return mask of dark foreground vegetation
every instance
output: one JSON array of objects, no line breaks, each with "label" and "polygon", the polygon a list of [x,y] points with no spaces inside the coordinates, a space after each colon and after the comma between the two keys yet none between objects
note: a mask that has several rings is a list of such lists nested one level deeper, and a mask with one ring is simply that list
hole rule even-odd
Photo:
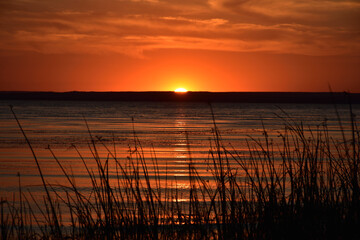
[{"label": "dark foreground vegetation", "polygon": [[[212,175],[212,181],[207,181],[199,174],[189,151],[188,164],[188,201],[182,201],[178,190],[166,187],[167,176],[161,176],[155,155],[149,159],[145,159],[139,140],[134,135],[134,145],[131,150],[126,163],[119,161],[114,152],[100,139],[95,139],[89,131],[93,159],[97,164],[97,169],[90,169],[79,152],[79,158],[83,163],[92,184],[90,192],[84,193],[76,185],[76,180],[65,169],[50,148],[48,148],[68,182],[66,186],[56,187],[47,183],[35,154],[34,158],[45,191],[43,201],[32,203],[33,195],[24,191],[19,183],[19,192],[12,200],[2,199],[0,205],[0,239],[360,239],[360,201],[359,176],[360,138],[355,117],[350,111],[350,126],[344,126],[339,117],[339,126],[343,137],[334,139],[325,121],[312,129],[292,120],[290,116],[283,118],[284,128],[276,142],[269,138],[264,128],[262,140],[249,137],[247,151],[239,152],[223,142],[214,119],[213,138],[210,144],[208,167]],[[108,156],[106,161],[101,160],[97,150],[100,146],[108,149]],[[109,176],[109,166],[115,166],[116,172],[115,180]],[[70,220],[65,222],[64,217],[65,211]],[[148,177],[151,171],[155,178]],[[150,168],[149,161],[153,163]]]}]

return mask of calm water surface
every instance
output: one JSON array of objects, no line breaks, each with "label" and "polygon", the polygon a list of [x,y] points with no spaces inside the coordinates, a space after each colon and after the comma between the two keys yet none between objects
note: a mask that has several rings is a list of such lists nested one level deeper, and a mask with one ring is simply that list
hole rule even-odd
[{"label": "calm water surface", "polygon": [[[49,101],[0,101],[0,196],[8,197],[19,188],[17,174],[20,173],[23,187],[32,192],[43,192],[37,169],[31,153],[7,105],[12,105],[38,157],[47,181],[55,186],[66,184],[66,180],[52,156],[47,147],[50,146],[69,172],[76,178],[78,186],[86,190],[89,183],[84,166],[72,145],[76,145],[91,169],[95,169],[96,165],[89,148],[90,139],[84,118],[86,120],[94,139],[100,139],[120,161],[126,162],[131,150],[135,147],[134,134],[139,140],[145,157],[151,170],[152,159],[156,156],[161,176],[168,179],[176,180],[178,188],[187,188],[186,184],[180,182],[187,179],[189,158],[189,149],[200,174],[205,178],[210,176],[207,166],[213,126],[211,111],[209,105],[204,103],[128,102],[83,102]],[[224,144],[240,152],[247,148],[245,140],[250,136],[254,138],[263,138],[263,124],[271,138],[278,139],[279,134],[284,128],[284,121],[279,116],[286,117],[287,113],[297,124],[301,121],[315,129],[326,120],[331,133],[335,137],[339,137],[338,122],[333,105],[267,104],[213,103],[213,108],[217,126],[221,133]],[[349,113],[349,105],[337,105],[338,111],[344,125],[348,129]],[[98,141],[98,149],[103,162],[108,158],[108,151]],[[360,115],[360,105],[354,105],[353,110],[356,115]],[[116,178],[116,168],[110,168],[111,177]]]}]

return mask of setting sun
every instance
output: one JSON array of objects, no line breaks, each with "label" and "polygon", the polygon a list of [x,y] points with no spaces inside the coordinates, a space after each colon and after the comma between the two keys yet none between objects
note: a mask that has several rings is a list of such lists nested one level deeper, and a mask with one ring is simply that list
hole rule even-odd
[{"label": "setting sun", "polygon": [[184,93],[188,92],[188,90],[184,88],[178,88],[175,90],[173,90],[177,93]]}]

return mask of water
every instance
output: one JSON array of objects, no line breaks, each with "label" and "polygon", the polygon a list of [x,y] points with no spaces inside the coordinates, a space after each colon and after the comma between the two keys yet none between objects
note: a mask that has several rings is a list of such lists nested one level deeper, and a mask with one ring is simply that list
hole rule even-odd
[{"label": "water", "polygon": [[[139,139],[141,148],[149,165],[149,176],[153,177],[153,159],[156,155],[157,164],[161,178],[176,181],[176,188],[188,188],[188,167],[190,154],[201,176],[205,178],[211,178],[207,164],[209,156],[210,141],[213,137],[212,130],[214,126],[209,105],[204,103],[144,102],[81,102],[59,101],[0,101],[0,196],[10,198],[13,193],[18,191],[18,172],[21,177],[22,188],[34,193],[43,193],[43,189],[35,162],[29,149],[7,105],[12,105],[34,149],[47,182],[55,186],[61,186],[66,185],[66,180],[47,147],[50,146],[65,168],[75,177],[78,187],[86,191],[90,184],[86,170],[72,144],[76,146],[84,157],[90,169],[96,169],[96,164],[89,149],[90,137],[86,125],[85,118],[94,139],[102,139],[97,144],[100,156],[104,163],[109,156],[108,152],[102,143],[106,145],[112,153],[116,155],[120,162],[125,164],[131,149],[135,148],[134,136]],[[291,117],[291,121],[302,122],[314,129],[326,121],[330,131],[335,138],[341,139],[334,105],[268,104],[213,103],[213,108],[217,126],[220,131],[224,144],[240,152],[248,148],[245,139],[254,138],[263,138],[263,125],[268,132],[269,136],[276,140],[284,128],[284,121],[279,116],[286,117],[286,113]],[[345,130],[349,129],[349,105],[337,105],[338,111],[342,119]],[[111,164],[110,176],[116,180],[116,168]],[[360,114],[360,105],[354,105],[353,110],[356,115]],[[165,185],[170,188],[173,184]]]}]

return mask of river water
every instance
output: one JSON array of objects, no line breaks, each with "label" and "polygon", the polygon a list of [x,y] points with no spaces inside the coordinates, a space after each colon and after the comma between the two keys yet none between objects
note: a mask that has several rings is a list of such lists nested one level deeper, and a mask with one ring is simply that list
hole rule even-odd
[{"label": "river water", "polygon": [[[212,143],[214,125],[210,105],[205,103],[143,102],[110,102],[34,101],[0,101],[0,197],[11,198],[12,194],[18,191],[19,174],[22,188],[33,193],[43,193],[38,170],[31,152],[8,106],[13,105],[16,114],[34,150],[47,183],[57,186],[66,185],[66,179],[47,147],[49,146],[65,168],[77,180],[77,186],[85,191],[90,184],[87,172],[74,146],[78,149],[90,169],[97,169],[92,152],[91,138],[86,123],[87,122],[92,138],[96,140],[97,150],[103,162],[111,158],[109,151],[121,162],[125,164],[135,147],[139,148],[148,163],[150,178],[153,173],[155,158],[160,177],[176,181],[177,188],[187,188],[188,169],[190,156],[200,175],[206,179],[211,177],[208,167],[209,150]],[[216,125],[219,130],[223,144],[234,151],[241,152],[247,149],[247,139],[262,139],[264,127],[270,137],[276,140],[284,128],[285,121],[302,122],[314,130],[326,122],[332,136],[341,140],[341,135],[336,108],[346,132],[349,128],[349,105],[343,105],[286,104],[213,103],[212,106]],[[360,115],[360,105],[352,105],[355,115]],[[116,170],[113,166],[109,171],[112,178],[116,179]],[[166,187],[174,186],[170,184]]]}]

